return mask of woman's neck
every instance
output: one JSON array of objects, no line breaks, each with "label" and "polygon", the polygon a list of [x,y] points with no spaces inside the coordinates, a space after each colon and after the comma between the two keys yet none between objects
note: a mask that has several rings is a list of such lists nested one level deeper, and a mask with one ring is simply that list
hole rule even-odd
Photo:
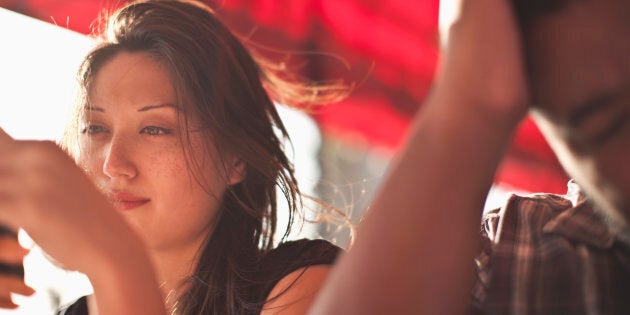
[{"label": "woman's neck", "polygon": [[197,264],[197,247],[187,248],[167,251],[161,250],[150,250],[149,252],[152,257],[161,291],[165,300],[165,304],[168,309],[172,309],[177,303],[182,295],[189,287],[189,280],[195,269]]}]

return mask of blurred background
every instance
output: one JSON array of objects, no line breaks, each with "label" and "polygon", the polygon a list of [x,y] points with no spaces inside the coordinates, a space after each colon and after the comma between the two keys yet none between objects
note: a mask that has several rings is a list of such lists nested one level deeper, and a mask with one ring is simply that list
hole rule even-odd
[{"label": "blurred background", "polygon": [[[356,224],[364,213],[393,156],[403,143],[410,121],[428,94],[439,59],[441,13],[439,0],[207,0],[218,16],[254,49],[272,61],[286,64],[293,73],[313,81],[341,80],[354,88],[351,95],[339,103],[322,105],[302,111],[280,106],[283,117],[293,138],[293,155],[303,190],[343,211],[351,224]],[[0,0],[0,67],[0,126],[18,139],[56,139],[61,135],[65,118],[74,98],[74,74],[82,56],[90,49],[92,42],[88,37],[98,16],[128,2],[123,0]],[[529,192],[540,191],[564,193],[568,179],[531,119],[526,119],[520,127],[499,170],[486,208],[499,206],[508,192]],[[29,257],[28,279],[41,293],[25,302],[25,307],[10,314],[41,314],[90,290],[89,285],[81,275],[53,268],[36,249]],[[307,225],[297,237],[325,237],[344,247],[349,245],[349,230],[336,221],[332,224]]]}]

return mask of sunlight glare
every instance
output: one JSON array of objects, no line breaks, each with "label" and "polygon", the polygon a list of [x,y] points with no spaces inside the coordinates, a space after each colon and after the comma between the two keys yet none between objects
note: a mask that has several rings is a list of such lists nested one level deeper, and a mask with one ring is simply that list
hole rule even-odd
[{"label": "sunlight glare", "polygon": [[0,127],[15,138],[24,139],[44,139],[57,140],[61,134],[70,109],[75,98],[75,73],[82,58],[91,47],[92,42],[88,37],[60,27],[0,8],[0,75]]}]

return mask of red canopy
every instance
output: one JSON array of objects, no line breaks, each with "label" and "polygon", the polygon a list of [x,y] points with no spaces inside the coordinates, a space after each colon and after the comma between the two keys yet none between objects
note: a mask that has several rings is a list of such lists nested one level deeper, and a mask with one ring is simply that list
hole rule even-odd
[{"label": "red canopy", "polygon": [[[343,78],[347,82],[354,82],[358,85],[352,95],[344,101],[317,109],[313,114],[323,131],[335,136],[350,139],[360,138],[363,142],[393,151],[399,146],[412,116],[426,95],[435,71],[438,54],[438,0],[334,0],[207,0],[223,20],[237,32],[250,38],[261,46],[292,53],[298,62],[308,61],[299,71],[311,79]],[[535,125],[528,119],[522,124],[497,176],[497,181],[523,190],[565,193],[567,177]],[[127,1],[105,0],[61,1],[57,0],[0,0],[0,6],[20,12],[83,33],[89,33],[91,24],[102,9],[110,9]]]}]

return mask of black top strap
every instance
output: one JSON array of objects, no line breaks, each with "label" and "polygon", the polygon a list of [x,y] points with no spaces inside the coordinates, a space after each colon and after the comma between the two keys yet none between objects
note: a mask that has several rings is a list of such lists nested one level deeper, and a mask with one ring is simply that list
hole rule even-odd
[{"label": "black top strap", "polygon": [[[274,286],[285,276],[298,269],[314,265],[333,264],[341,250],[340,248],[324,240],[313,240],[301,239],[301,240],[286,242],[262,255],[257,268],[256,273],[257,278],[251,285],[251,293],[254,301],[260,302],[261,309]],[[80,298],[68,306],[58,311],[56,315],[88,315],[87,301],[85,296]]]}]

